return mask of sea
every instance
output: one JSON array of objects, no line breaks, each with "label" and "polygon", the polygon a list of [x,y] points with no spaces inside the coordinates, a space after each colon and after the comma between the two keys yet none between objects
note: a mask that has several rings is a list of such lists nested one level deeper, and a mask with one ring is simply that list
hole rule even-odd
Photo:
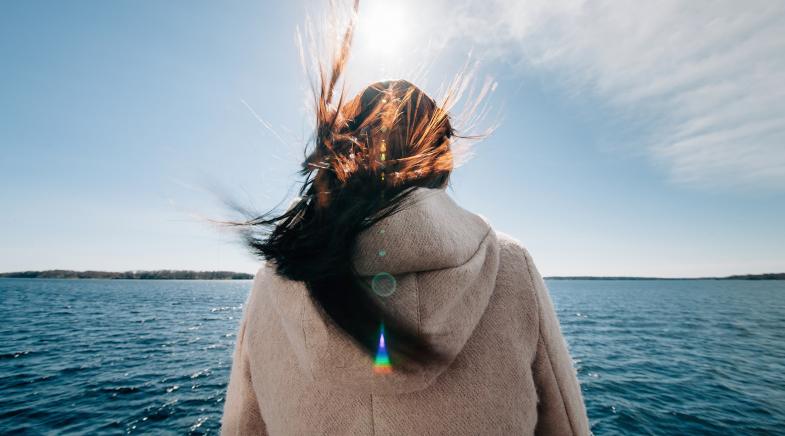
[{"label": "sea", "polygon": [[[197,435],[218,433],[238,324],[251,281],[189,281],[0,279],[0,434],[90,435],[111,434]],[[744,435],[785,434],[785,281],[703,280],[547,280],[578,375],[594,435]]]}]

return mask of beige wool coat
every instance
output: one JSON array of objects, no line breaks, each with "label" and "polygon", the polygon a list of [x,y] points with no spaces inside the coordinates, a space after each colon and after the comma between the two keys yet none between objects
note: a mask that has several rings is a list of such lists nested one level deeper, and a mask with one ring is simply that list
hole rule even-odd
[{"label": "beige wool coat", "polygon": [[388,374],[373,373],[373,359],[365,354],[319,312],[302,283],[284,279],[266,264],[257,273],[240,322],[222,420],[221,435],[588,435],[590,430],[578,380],[548,290],[528,251],[514,239],[494,231],[485,219],[458,206],[444,189],[416,188],[405,209],[381,221],[360,235],[355,264],[362,277],[371,277],[380,272],[391,273],[398,283],[394,294],[384,297],[373,295],[404,320],[417,324],[420,332],[452,357],[450,364],[424,368],[409,376],[394,370]]}]

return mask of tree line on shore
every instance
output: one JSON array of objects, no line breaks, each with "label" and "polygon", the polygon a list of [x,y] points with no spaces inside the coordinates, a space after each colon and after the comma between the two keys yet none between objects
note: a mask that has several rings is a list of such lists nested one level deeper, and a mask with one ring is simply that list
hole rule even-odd
[{"label": "tree line on shore", "polygon": [[560,280],[785,280],[785,273],[767,273],[763,274],[757,274],[735,275],[719,277],[696,277],[682,278],[646,277],[624,276],[550,276],[544,277],[545,279]]},{"label": "tree line on shore", "polygon": [[145,279],[164,280],[168,279],[183,280],[242,280],[253,279],[253,275],[246,273],[227,271],[208,271],[174,270],[131,271],[119,272],[93,271],[53,270],[47,270],[45,271],[28,271],[4,273],[0,273],[0,277],[5,278],[38,278],[61,279]]},{"label": "tree line on shore", "polygon": [[[164,280],[168,279],[183,280],[246,280],[253,279],[253,274],[229,271],[161,270],[113,272],[99,271],[47,270],[45,271],[29,271],[0,273],[0,278],[35,278],[68,279],[147,279]],[[760,274],[736,275],[721,277],[675,278],[620,276],[549,276],[544,279],[559,280],[706,280],[710,279],[717,280],[785,280],[785,273],[767,273]]]}]

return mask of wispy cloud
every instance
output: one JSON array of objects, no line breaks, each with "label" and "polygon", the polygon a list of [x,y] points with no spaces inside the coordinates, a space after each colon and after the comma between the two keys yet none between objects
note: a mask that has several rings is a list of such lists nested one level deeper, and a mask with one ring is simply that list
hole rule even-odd
[{"label": "wispy cloud", "polygon": [[430,2],[429,9],[450,11],[438,26],[449,31],[438,36],[442,43],[468,39],[478,48],[525,64],[527,68],[542,68],[577,91],[590,93],[631,114],[656,119],[655,133],[644,145],[646,153],[664,167],[674,181],[699,186],[785,190],[785,1],[685,1],[669,0],[654,2],[624,1],[489,0],[459,4],[446,1],[437,6]]}]

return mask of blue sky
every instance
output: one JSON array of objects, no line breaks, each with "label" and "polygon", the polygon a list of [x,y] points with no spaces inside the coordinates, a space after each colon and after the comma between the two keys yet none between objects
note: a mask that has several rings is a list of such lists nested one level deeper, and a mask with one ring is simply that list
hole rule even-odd
[{"label": "blue sky", "polygon": [[[501,126],[486,140],[474,146],[474,157],[454,172],[451,194],[461,205],[488,218],[497,230],[514,236],[531,251],[543,275],[609,275],[698,276],[785,271],[785,90],[785,19],[781,2],[713,3],[711,9],[696,1],[690,9],[669,1],[650,6],[597,2],[496,1],[491,2],[397,2],[381,15],[374,0],[361,5],[360,27],[347,78],[350,94],[373,80],[407,77],[433,95],[465,63],[468,51],[481,62],[479,76],[491,75],[498,85],[489,102]],[[303,26],[306,9],[318,17],[317,1],[300,2],[220,2],[150,1],[4,2],[0,8],[0,184],[0,271],[58,268],[116,270],[173,268],[254,271],[258,264],[231,235],[204,220],[230,216],[212,191],[219,190],[263,211],[293,195],[301,149],[310,133],[307,90],[295,43],[295,27]],[[423,63],[430,66],[427,74],[414,73]]]}]

